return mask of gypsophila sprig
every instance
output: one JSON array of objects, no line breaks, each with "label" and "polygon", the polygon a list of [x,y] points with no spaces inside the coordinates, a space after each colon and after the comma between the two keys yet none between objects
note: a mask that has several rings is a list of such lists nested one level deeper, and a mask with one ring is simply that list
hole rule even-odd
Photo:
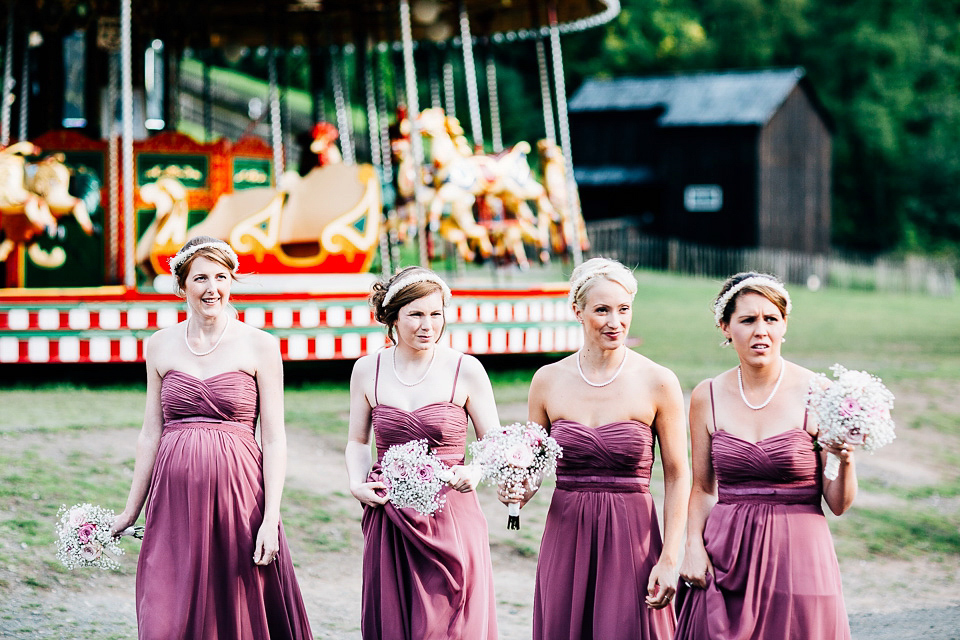
[{"label": "gypsophila sprig", "polygon": [[[819,423],[818,443],[835,446],[845,443],[858,446],[871,452],[895,440],[895,425],[890,413],[894,405],[894,396],[883,384],[881,379],[866,372],[848,370],[840,364],[835,364],[830,368],[836,379],[832,380],[824,374],[817,374],[811,382],[807,400],[808,411]],[[835,455],[829,452],[824,474],[828,479],[835,479],[838,474],[840,459]]]},{"label": "gypsophila sprig", "polygon": [[[58,512],[57,541],[57,557],[64,566],[71,570],[78,567],[95,567],[107,570],[120,568],[118,557],[125,553],[119,544],[119,538],[111,537],[110,532],[115,518],[114,511],[86,503],[82,503],[69,508],[62,504]],[[142,538],[143,527],[130,527],[121,534]]]},{"label": "gypsophila sprig", "polygon": [[447,466],[443,464],[429,448],[427,440],[421,439],[389,447],[381,461],[382,482],[387,486],[387,498],[398,508],[412,508],[424,515],[432,515],[441,510],[446,501],[445,496],[440,495],[441,490],[452,475]]},{"label": "gypsophila sprig", "polygon": [[[484,471],[483,478],[487,483],[506,487],[512,492],[521,492],[525,482],[536,483],[546,476],[555,473],[558,459],[562,457],[561,447],[546,431],[541,425],[531,422],[521,423],[517,422],[494,430],[488,431],[482,439],[471,444],[470,449],[475,463],[482,464]],[[508,516],[508,529],[519,529],[519,504],[511,504]]]}]

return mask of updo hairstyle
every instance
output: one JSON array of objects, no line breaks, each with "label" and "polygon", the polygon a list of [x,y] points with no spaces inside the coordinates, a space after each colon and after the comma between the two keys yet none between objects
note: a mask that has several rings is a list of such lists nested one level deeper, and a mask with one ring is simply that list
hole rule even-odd
[{"label": "updo hairstyle", "polygon": [[[373,310],[375,320],[386,326],[388,338],[396,345],[397,340],[394,334],[400,309],[414,301],[437,292],[442,293],[444,306],[448,303],[450,298],[449,288],[443,282],[432,270],[417,265],[402,269],[388,280],[377,281],[369,298],[369,303]],[[445,317],[444,324],[437,339],[441,337],[445,329]]]},{"label": "updo hairstyle", "polygon": [[728,278],[725,282],[714,302],[714,313],[717,326],[729,323],[738,298],[745,293],[755,293],[763,296],[776,306],[785,320],[792,309],[789,295],[780,279],[773,275],[751,271],[739,273]]},{"label": "updo hairstyle", "polygon": [[584,262],[575,268],[570,278],[570,289],[568,300],[571,305],[576,305],[578,309],[583,310],[588,292],[596,283],[599,278],[603,278],[621,285],[632,297],[636,295],[638,284],[636,279],[631,270],[618,261],[601,257],[595,257]]},{"label": "updo hairstyle", "polygon": [[[170,261],[172,274],[175,280],[175,293],[181,298],[185,297],[186,280],[193,262],[199,257],[203,257],[218,263],[230,271],[232,280],[237,280],[238,263],[236,254],[228,244],[221,240],[208,236],[198,236],[191,239],[184,244]],[[199,245],[209,245],[195,248]]]}]

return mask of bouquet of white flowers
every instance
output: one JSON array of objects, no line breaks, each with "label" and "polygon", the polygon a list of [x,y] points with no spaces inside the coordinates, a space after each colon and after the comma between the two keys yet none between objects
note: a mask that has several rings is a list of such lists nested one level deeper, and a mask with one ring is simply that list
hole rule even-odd
[{"label": "bouquet of white flowers", "polygon": [[[534,483],[556,471],[557,461],[562,455],[561,447],[546,431],[541,425],[532,422],[522,423],[516,422],[500,429],[487,432],[482,439],[471,444],[470,448],[474,461],[482,465],[484,470],[483,478],[490,484],[504,485],[514,492],[522,491],[525,480]],[[520,505],[512,502],[509,506],[507,529],[520,529]]]},{"label": "bouquet of white flowers", "polygon": [[[837,380],[830,380],[825,374],[817,374],[811,382],[807,400],[807,409],[819,422],[818,443],[831,445],[850,444],[860,446],[867,451],[873,451],[893,441],[895,425],[890,414],[894,401],[894,396],[882,383],[881,379],[864,371],[851,371],[838,364],[829,367]],[[831,480],[837,478],[840,461],[832,452],[827,458],[824,476]]]},{"label": "bouquet of white flowers", "polygon": [[443,486],[451,477],[451,471],[429,449],[427,440],[421,439],[389,447],[380,463],[384,483],[387,487],[387,498],[398,508],[412,507],[421,514],[432,515],[444,506],[447,499],[439,494]]},{"label": "bouquet of white flowers", "polygon": [[[116,558],[125,552],[118,544],[119,540],[109,535],[116,516],[113,511],[85,503],[68,508],[63,504],[58,513],[59,523],[57,529],[57,557],[63,565],[70,569],[89,566],[105,569],[117,569],[121,566]],[[142,539],[144,527],[128,527],[120,536],[128,535]]]}]

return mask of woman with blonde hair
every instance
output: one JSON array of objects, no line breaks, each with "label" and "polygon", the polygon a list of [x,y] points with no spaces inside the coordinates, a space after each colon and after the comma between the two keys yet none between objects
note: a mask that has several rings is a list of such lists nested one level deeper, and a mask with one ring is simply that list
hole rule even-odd
[{"label": "woman with blonde hair", "polygon": [[[479,360],[438,343],[445,328],[444,308],[450,299],[450,289],[436,273],[421,267],[407,267],[385,282],[377,282],[370,300],[376,319],[384,325],[394,346],[357,360],[351,376],[349,434],[345,453],[351,493],[363,506],[362,528],[364,537],[361,631],[364,639],[444,640],[456,638],[479,640],[497,638],[492,570],[486,522],[474,490],[480,479],[480,469],[463,463],[469,419],[478,438],[500,425],[492,387]],[[390,446],[425,438],[436,455],[450,467],[451,476],[442,492],[446,505],[433,515],[423,515],[411,508],[397,508],[387,500],[379,462]],[[377,461],[371,461],[370,434],[376,439]]]},{"label": "woman with blonde hair", "polygon": [[[781,356],[792,304],[785,286],[772,275],[750,272],[729,277],[714,302],[714,321],[738,356],[737,366],[699,384],[691,395],[689,417],[692,445],[693,479],[685,555],[680,573],[690,588],[681,606],[676,637],[683,640],[767,640],[850,639],[836,553],[821,505],[822,498],[837,516],[849,508],[858,490],[851,444],[817,451],[818,426],[807,416],[806,400],[813,373]],[[836,480],[823,478],[822,465],[829,449],[843,460]]]},{"label": "woman with blonde hair", "polygon": [[[545,525],[538,564],[534,605],[533,637],[538,640],[602,639],[607,640],[666,640],[673,637],[675,619],[671,603],[676,589],[689,483],[682,392],[673,372],[626,347],[637,283],[631,271],[616,261],[593,257],[572,272],[569,299],[578,320],[583,326],[583,347],[576,353],[537,371],[530,385],[528,407],[529,419],[547,427],[562,448],[555,489]],[[663,540],[660,533],[654,501],[649,490],[655,443],[659,444],[665,483]],[[503,501],[529,500],[526,496],[502,496]]]},{"label": "woman with blonde hair", "polygon": [[[133,479],[125,509],[116,519],[112,532],[117,535],[137,520],[149,493],[144,535],[138,563],[136,597],[139,638],[156,640],[226,638],[247,640],[310,639],[312,635],[280,519],[280,503],[286,467],[282,364],[278,341],[269,334],[240,322],[230,302],[230,288],[237,272],[238,258],[229,244],[211,237],[197,237],[187,242],[169,262],[179,295],[186,299],[188,319],[152,335],[146,345],[147,406],[138,442]],[[259,418],[260,442],[254,436]]]}]

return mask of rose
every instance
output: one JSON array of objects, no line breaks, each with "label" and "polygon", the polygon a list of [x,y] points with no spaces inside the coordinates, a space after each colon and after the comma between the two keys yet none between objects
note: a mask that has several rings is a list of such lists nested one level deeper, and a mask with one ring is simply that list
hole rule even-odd
[{"label": "rose", "polygon": [[505,455],[505,460],[509,465],[520,468],[527,468],[534,462],[534,456],[529,447],[519,443],[508,449]]},{"label": "rose", "polygon": [[87,544],[94,536],[96,529],[96,525],[89,523],[85,523],[77,530],[77,539],[82,544]]},{"label": "rose", "polygon": [[96,542],[90,542],[81,547],[79,554],[83,560],[90,562],[97,560],[102,555],[102,545]]},{"label": "rose", "polygon": [[845,439],[845,443],[853,445],[862,445],[864,442],[865,436],[859,427],[852,427],[847,433]]},{"label": "rose", "polygon": [[432,482],[435,476],[435,471],[431,465],[424,464],[419,466],[416,471],[416,475],[417,479],[425,483]]},{"label": "rose", "polygon": [[404,461],[396,460],[392,466],[392,474],[395,478],[399,479],[403,479],[409,477],[409,469],[406,463],[402,462]]},{"label": "rose", "polygon": [[68,522],[71,527],[77,527],[81,525],[85,521],[86,517],[84,510],[80,507],[75,507],[70,510],[68,517]]},{"label": "rose", "polygon": [[841,403],[840,411],[839,412],[842,417],[851,417],[860,411],[860,406],[856,399],[847,396]]}]

